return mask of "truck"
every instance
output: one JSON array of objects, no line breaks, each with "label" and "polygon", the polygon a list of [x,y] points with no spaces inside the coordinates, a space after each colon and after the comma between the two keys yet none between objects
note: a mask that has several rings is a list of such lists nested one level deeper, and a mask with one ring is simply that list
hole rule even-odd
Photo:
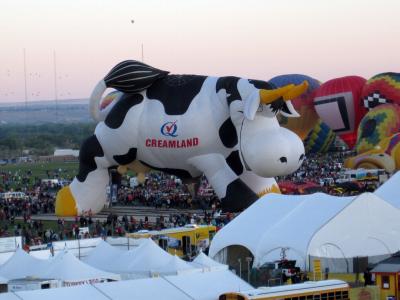
[{"label": "truck", "polygon": [[142,238],[151,238],[159,244],[161,248],[167,251],[171,254],[175,254],[181,257],[187,257],[198,252],[200,250],[207,252],[210,243],[216,232],[216,226],[208,225],[187,224],[186,226],[165,229],[157,231],[141,230],[137,232],[127,234],[128,237],[137,239]]}]

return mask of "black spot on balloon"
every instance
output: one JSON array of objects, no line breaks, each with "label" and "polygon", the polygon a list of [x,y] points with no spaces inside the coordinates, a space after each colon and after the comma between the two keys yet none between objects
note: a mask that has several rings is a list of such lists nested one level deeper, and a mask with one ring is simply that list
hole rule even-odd
[{"label": "black spot on balloon", "polygon": [[226,159],[226,161],[229,167],[234,171],[236,175],[241,175],[243,172],[243,166],[240,159],[239,152],[238,150],[231,152],[229,156]]},{"label": "black spot on balloon", "polygon": [[79,154],[79,171],[76,177],[81,182],[85,181],[89,173],[97,169],[97,165],[95,161],[95,157],[100,157],[104,156],[103,150],[96,136],[94,135],[84,141],[81,146]]},{"label": "black spot on balloon", "polygon": [[224,146],[228,148],[232,148],[238,143],[238,139],[235,127],[231,119],[232,118],[228,118],[221,126],[219,129],[219,135],[220,139]]},{"label": "black spot on balloon", "polygon": [[225,197],[221,199],[221,207],[224,212],[239,212],[247,208],[256,201],[258,197],[243,181],[238,178],[229,184],[227,188]]},{"label": "black spot on balloon", "polygon": [[233,101],[238,100],[242,100],[242,99],[238,90],[237,85],[240,78],[232,76],[227,76],[225,77],[221,77],[217,80],[216,87],[216,93],[223,89],[226,91],[228,104],[229,104]]},{"label": "black spot on balloon", "polygon": [[143,96],[139,94],[123,94],[123,95],[120,100],[116,103],[107,116],[105,120],[105,124],[109,127],[113,129],[117,129],[118,128],[122,125],[127,113],[128,113],[129,109],[143,101]]},{"label": "black spot on balloon", "polygon": [[138,148],[130,148],[128,152],[126,154],[122,155],[114,155],[113,157],[116,162],[121,165],[125,165],[130,163],[134,161],[136,159],[137,149]]},{"label": "black spot on balloon", "polygon": [[147,89],[146,93],[148,100],[158,100],[163,104],[166,115],[181,115],[185,113],[196,96],[200,91],[207,76],[191,75],[167,75],[165,78],[158,80],[151,86]]}]

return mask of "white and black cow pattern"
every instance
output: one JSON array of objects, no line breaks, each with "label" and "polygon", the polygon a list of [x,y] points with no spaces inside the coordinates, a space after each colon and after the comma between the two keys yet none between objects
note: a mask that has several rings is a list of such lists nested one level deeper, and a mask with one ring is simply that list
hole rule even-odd
[{"label": "white and black cow pattern", "polygon": [[[167,75],[168,72],[157,70],[152,77],[153,82],[143,82],[143,73],[137,73],[132,66],[140,63],[131,60],[128,64],[120,64],[129,74],[115,68],[107,75],[108,83],[100,82],[91,99],[99,98],[107,86],[130,91],[135,88],[135,78],[140,74],[140,82],[143,88],[131,93],[125,93],[111,105],[103,119],[99,118],[101,112],[92,114],[100,120],[93,135],[81,147],[79,173],[70,186],[73,195],[77,203],[78,211],[98,210],[104,203],[94,206],[90,190],[95,189],[103,189],[108,182],[108,173],[103,171],[113,166],[130,164],[135,161],[139,161],[146,166],[185,178],[197,178],[204,172],[220,199],[224,210],[236,212],[245,209],[256,200],[258,191],[251,188],[256,180],[261,182],[263,178],[285,174],[299,167],[304,156],[304,149],[300,140],[292,133],[279,127],[275,114],[283,110],[288,114],[292,112],[282,97],[268,105],[260,104],[260,89],[269,90],[274,87],[267,82],[234,77],[214,77],[194,75]],[[285,139],[294,139],[296,145],[290,149],[271,149],[271,138],[277,137],[277,142],[288,143]],[[271,152],[275,155],[268,167],[263,167]],[[258,159],[261,163],[255,163],[256,155],[267,155]],[[115,77],[124,79],[115,83]],[[123,85],[127,82],[133,85],[128,87]],[[105,202],[104,198],[96,201]],[[265,151],[258,148],[265,147]],[[251,178],[252,182],[245,182]]]}]

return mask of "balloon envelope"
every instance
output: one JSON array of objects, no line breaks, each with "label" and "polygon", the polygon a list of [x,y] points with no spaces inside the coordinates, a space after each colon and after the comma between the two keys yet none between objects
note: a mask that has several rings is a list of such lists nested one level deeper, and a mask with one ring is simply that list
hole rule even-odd
[{"label": "balloon envelope", "polygon": [[393,104],[383,104],[371,109],[364,117],[361,121],[358,127],[356,149],[357,153],[360,154],[370,150],[377,146],[380,142],[396,133],[400,132],[400,106]]},{"label": "balloon envelope", "polygon": [[304,140],[315,125],[319,118],[314,108],[313,101],[314,95],[316,90],[320,85],[319,81],[309,76],[300,74],[289,74],[277,76],[268,81],[277,87],[281,87],[290,84],[300,84],[304,81],[307,81],[309,85],[306,93],[297,98],[291,100],[297,112],[301,115],[297,118],[289,118],[278,115],[278,118],[280,125],[294,132],[303,140]]},{"label": "balloon envelope", "polygon": [[367,111],[362,105],[361,94],[362,89],[366,81],[364,78],[357,76],[348,76],[330,80],[320,86],[316,93],[314,100],[315,109],[322,120],[351,148],[354,146],[357,136],[357,128],[360,121]]},{"label": "balloon envelope", "polygon": [[362,93],[363,104],[366,109],[371,109],[382,104],[391,103],[400,105],[400,73],[386,72],[374,76],[370,79],[366,83],[363,88]]},{"label": "balloon envelope", "polygon": [[317,123],[314,127],[310,132],[306,138],[304,142],[305,149],[306,153],[324,153],[328,151],[334,143],[336,135],[327,125],[320,120],[319,119]]}]

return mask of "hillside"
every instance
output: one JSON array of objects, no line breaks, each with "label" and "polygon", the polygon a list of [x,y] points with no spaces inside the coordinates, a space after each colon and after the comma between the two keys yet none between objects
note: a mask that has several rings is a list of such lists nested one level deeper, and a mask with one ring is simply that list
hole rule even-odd
[{"label": "hillside", "polygon": [[88,111],[88,99],[78,99],[76,100],[68,100],[52,101],[23,102],[11,103],[0,103],[0,124],[33,124],[56,123],[68,124],[75,123],[88,123],[92,121]]}]

